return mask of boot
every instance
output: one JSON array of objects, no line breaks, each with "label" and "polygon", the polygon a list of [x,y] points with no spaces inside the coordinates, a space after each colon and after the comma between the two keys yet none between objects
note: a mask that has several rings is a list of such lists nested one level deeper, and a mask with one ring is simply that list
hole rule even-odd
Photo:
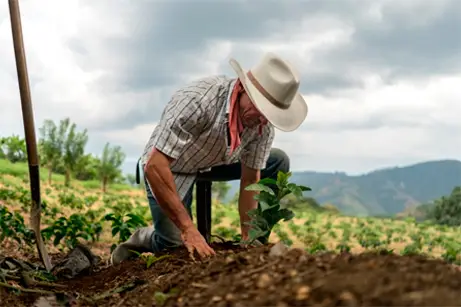
[{"label": "boot", "polygon": [[154,226],[140,228],[135,231],[128,240],[120,244],[112,253],[110,259],[111,265],[116,265],[123,261],[128,259],[135,255],[131,250],[141,253],[146,252],[152,252],[152,244],[151,240],[154,230]]}]

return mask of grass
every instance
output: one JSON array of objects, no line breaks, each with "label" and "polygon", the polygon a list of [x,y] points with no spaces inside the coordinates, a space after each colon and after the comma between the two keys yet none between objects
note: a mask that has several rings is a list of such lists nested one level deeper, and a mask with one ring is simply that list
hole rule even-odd
[{"label": "grass", "polygon": [[[0,171],[2,175],[7,175],[15,177],[19,177],[28,180],[29,176],[28,164],[24,163],[12,163],[5,159],[0,159]],[[98,180],[80,181],[72,179],[73,183],[81,186],[87,189],[101,189],[101,184]],[[116,184],[118,183],[109,185],[111,190],[120,191],[128,190],[133,188],[126,184]],[[43,184],[47,182],[48,178],[48,170],[45,168],[40,168],[40,179]],[[58,174],[52,174],[52,182],[62,184],[64,183],[64,175]]]},{"label": "grass", "polygon": [[[377,249],[402,254],[423,254],[433,257],[439,257],[459,263],[461,254],[461,228],[436,225],[425,223],[416,223],[413,219],[401,220],[394,220],[390,218],[370,218],[345,216],[338,214],[296,209],[295,218],[288,222],[282,222],[274,229],[270,241],[275,242],[282,239],[286,244],[313,252],[331,250],[336,252],[347,250],[358,253],[371,249]],[[46,182],[47,174],[42,171],[41,175],[42,185],[42,197],[47,206],[42,218],[43,228],[51,226],[55,227],[55,233],[66,230],[66,237],[59,244],[53,245],[52,240],[48,241],[49,249],[64,249],[66,240],[70,245],[77,230],[92,235],[97,234],[98,238],[92,243],[95,248],[100,248],[100,255],[107,258],[109,254],[109,247],[118,242],[126,239],[135,228],[152,223],[144,190],[126,185],[110,185],[108,193],[102,194],[99,182],[94,181],[82,182],[73,180],[70,188],[63,187],[64,176],[53,175],[53,183],[50,187]],[[0,206],[5,205],[11,212],[19,211],[27,222],[28,202],[28,173],[26,164],[12,164],[0,159],[0,168],[2,175],[0,181]],[[239,233],[239,216],[236,203],[222,204],[215,202],[213,206],[212,233],[228,239],[236,238]],[[113,224],[103,219],[107,213],[113,213],[117,218],[117,222]],[[117,223],[121,223],[123,229],[128,229],[128,233],[112,233]],[[66,226],[52,224],[61,217],[65,217],[67,221]],[[140,220],[130,218],[129,213],[134,213]],[[97,233],[98,225],[101,225],[101,232]],[[70,219],[73,214],[74,220]]]}]

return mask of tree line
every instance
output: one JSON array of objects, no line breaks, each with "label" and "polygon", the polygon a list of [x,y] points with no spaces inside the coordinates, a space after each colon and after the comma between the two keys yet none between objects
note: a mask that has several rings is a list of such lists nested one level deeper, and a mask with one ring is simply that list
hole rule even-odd
[{"label": "tree line", "polygon": [[[89,138],[87,129],[78,130],[76,124],[71,122],[70,118],[65,118],[56,123],[48,118],[39,129],[37,148],[41,167],[47,169],[48,175],[48,184],[52,184],[52,174],[60,174],[64,175],[64,182],[65,186],[69,186],[72,179],[85,181],[92,180],[100,180],[102,189],[105,193],[108,184],[125,182],[134,184],[134,176],[123,176],[121,167],[126,157],[120,146],[113,146],[109,143],[106,143],[100,155],[98,156],[86,152],[86,147]],[[8,160],[13,163],[22,162],[27,162],[27,152],[25,139],[15,135],[0,138],[0,158]]]},{"label": "tree line", "polygon": [[[87,129],[77,129],[77,125],[67,117],[56,123],[48,118],[38,130],[38,143],[37,143],[40,166],[47,170],[47,183],[52,185],[52,174],[60,174],[64,176],[64,185],[68,187],[73,179],[84,181],[96,180],[100,182],[103,193],[107,191],[108,184],[115,183],[126,183],[135,186],[135,178],[134,174],[123,175],[121,168],[126,156],[121,147],[106,142],[100,155],[96,155],[86,152],[86,147],[89,138]],[[6,159],[13,163],[27,162],[27,152],[25,139],[15,135],[7,137],[0,137],[0,159]],[[214,182],[212,186],[212,193],[215,199],[223,203],[231,187],[227,182]],[[306,198],[303,207],[307,204],[309,208],[319,209],[320,205],[310,198]],[[289,199],[286,207],[294,207],[293,200]],[[238,191],[230,202],[238,202]],[[141,187],[144,187],[143,180],[141,180]]]}]

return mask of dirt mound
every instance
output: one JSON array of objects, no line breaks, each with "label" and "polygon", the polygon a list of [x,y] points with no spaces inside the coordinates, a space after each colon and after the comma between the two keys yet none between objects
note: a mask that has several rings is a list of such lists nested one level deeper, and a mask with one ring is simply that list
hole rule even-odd
[{"label": "dirt mound", "polygon": [[[339,255],[327,254],[312,256],[299,249],[292,249],[277,257],[270,254],[271,246],[256,247],[247,250],[239,247],[215,244],[218,254],[215,258],[202,262],[193,263],[182,249],[174,252],[171,257],[157,261],[148,268],[142,258],[112,267],[100,267],[99,271],[61,283],[66,286],[68,306],[249,306],[450,306],[461,306],[461,270],[440,260],[432,260],[419,256],[401,256],[390,254],[367,253],[358,255],[344,254]],[[40,294],[24,294],[17,296],[0,287],[0,299],[2,306],[29,306],[41,296]],[[41,307],[55,306],[43,302]],[[42,296],[42,302],[48,301]]]}]

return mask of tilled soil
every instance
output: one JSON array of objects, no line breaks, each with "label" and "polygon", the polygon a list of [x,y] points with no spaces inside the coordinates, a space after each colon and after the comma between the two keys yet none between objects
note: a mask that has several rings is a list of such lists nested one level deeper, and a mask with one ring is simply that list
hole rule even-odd
[{"label": "tilled soil", "polygon": [[[184,250],[173,252],[171,257],[157,261],[149,269],[141,259],[130,261],[111,267],[101,267],[100,271],[68,281],[60,282],[66,286],[64,290],[71,299],[66,306],[248,306],[461,306],[461,271],[456,267],[439,260],[428,259],[421,256],[401,256],[390,254],[366,253],[358,255],[345,254],[337,255],[332,254],[310,255],[299,249],[291,249],[278,256],[270,255],[271,246],[256,247],[248,249],[222,244],[213,244],[219,254],[212,259],[195,263],[190,260]],[[17,296],[0,287],[0,306],[33,306],[41,294],[25,294]],[[59,306],[48,303],[42,294],[40,307]]]}]

